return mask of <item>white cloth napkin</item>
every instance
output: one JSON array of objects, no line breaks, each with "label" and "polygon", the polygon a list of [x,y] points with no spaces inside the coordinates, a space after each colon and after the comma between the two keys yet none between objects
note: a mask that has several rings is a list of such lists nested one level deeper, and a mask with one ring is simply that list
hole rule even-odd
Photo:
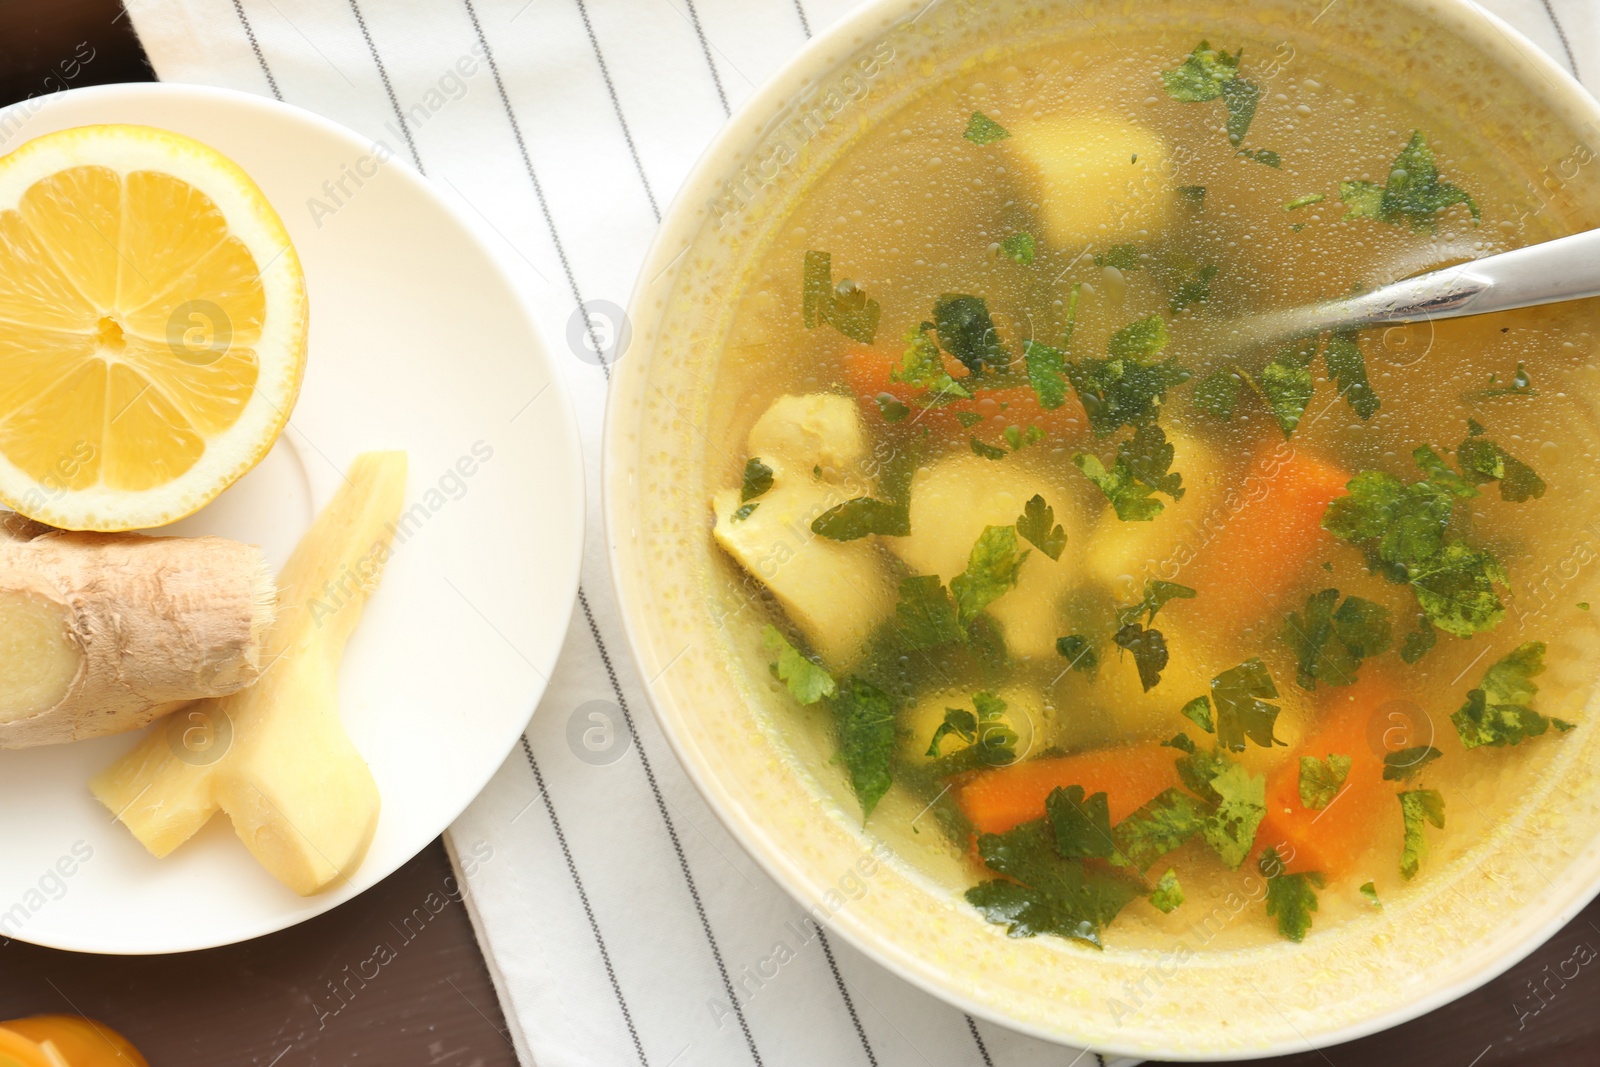
[{"label": "white cloth napkin", "polygon": [[[1093,1051],[1063,1050],[972,1019],[889,974],[822,930],[739,849],[685,778],[657,729],[623,640],[602,550],[598,471],[606,377],[568,345],[569,326],[580,301],[625,304],[656,222],[690,167],[730,112],[805,41],[855,5],[844,0],[127,0],[135,26],[159,77],[268,94],[321,113],[379,141],[470,202],[505,240],[577,405],[588,466],[589,546],[574,625],[549,688],[521,743],[448,838],[520,1059],[537,1067],[832,1064],[1016,1067],[1106,1062]],[[1600,78],[1600,4],[1595,0],[1493,0],[1487,5],[1570,68]]]}]

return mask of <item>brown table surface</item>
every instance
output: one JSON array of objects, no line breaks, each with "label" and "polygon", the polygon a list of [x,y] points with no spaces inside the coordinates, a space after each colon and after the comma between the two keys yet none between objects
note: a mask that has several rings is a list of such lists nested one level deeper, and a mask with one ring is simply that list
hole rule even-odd
[{"label": "brown table surface", "polygon": [[[515,1067],[502,1013],[455,887],[443,846],[437,842],[389,878],[355,900],[290,930],[240,945],[165,957],[102,957],[56,951],[0,939],[0,1019],[44,1012],[78,1012],[103,1019],[128,1035],[157,1067],[327,1067],[368,1064],[390,1067]],[[1299,1067],[1399,1067],[1486,1067],[1536,1063],[1543,1067],[1591,1067],[1600,1063],[1600,971],[1567,963],[1581,945],[1584,959],[1600,951],[1600,903],[1593,904],[1535,954],[1477,992],[1407,1025],[1358,1042],[1257,1063]],[[0,105],[56,88],[62,60],[87,54],[79,44],[86,41],[94,56],[72,74],[72,86],[151,79],[150,68],[117,0],[0,0]],[[433,893],[452,901],[411,941],[399,933],[397,925]],[[363,985],[347,973],[383,943],[400,947],[378,978]],[[338,1012],[328,1013],[334,985],[346,991]]]}]

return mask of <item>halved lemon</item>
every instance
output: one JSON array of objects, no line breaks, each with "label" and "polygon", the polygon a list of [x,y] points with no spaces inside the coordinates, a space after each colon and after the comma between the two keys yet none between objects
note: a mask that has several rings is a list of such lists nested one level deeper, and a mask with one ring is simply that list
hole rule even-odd
[{"label": "halved lemon", "polygon": [[302,268],[282,223],[256,184],[239,166],[208,146],[169,131],[129,124],[72,128],[35,139],[0,160],[0,501],[32,519],[66,529],[113,531],[166,525],[204,506],[261,460],[281,432],[297,397],[305,362],[307,308]]}]

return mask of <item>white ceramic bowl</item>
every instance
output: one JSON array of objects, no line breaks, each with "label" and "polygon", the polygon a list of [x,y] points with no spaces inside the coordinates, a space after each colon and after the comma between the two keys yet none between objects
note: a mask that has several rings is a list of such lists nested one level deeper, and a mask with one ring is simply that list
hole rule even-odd
[{"label": "white ceramic bowl", "polygon": [[[1160,1058],[1209,1059],[1267,1055],[1347,1040],[1402,1022],[1461,995],[1509,967],[1574,916],[1600,888],[1600,731],[1581,730],[1567,739],[1538,790],[1466,856],[1430,872],[1431,890],[1292,944],[1233,951],[1206,950],[1199,924],[1164,948],[1094,950],[1053,938],[1013,940],[913,865],[897,858],[877,865],[854,900],[838,891],[878,841],[864,828],[822,740],[780,733],[758,634],[761,619],[731,588],[710,536],[705,450],[728,416],[710,408],[711,385],[739,288],[809,181],[848,148],[870,117],[886,114],[947,74],[960,59],[1137,23],[1170,25],[1190,39],[1280,41],[1297,49],[1340,50],[1432,107],[1548,169],[1526,174],[1531,187],[1544,181],[1600,128],[1600,108],[1571,78],[1503,23],[1463,0],[1346,0],[1327,6],[1282,0],[1037,0],[981,4],[956,0],[883,0],[868,5],[810,45],[741,109],[699,165],[665,221],[632,301],[635,343],[614,382],[606,432],[605,508],[614,572],[632,644],[666,734],[695,782],[744,847],[811,912],[892,971],[966,1011],[1039,1037],[1104,1051]],[[1600,225],[1600,194],[1591,175],[1562,172],[1555,210],[1564,229]]]}]

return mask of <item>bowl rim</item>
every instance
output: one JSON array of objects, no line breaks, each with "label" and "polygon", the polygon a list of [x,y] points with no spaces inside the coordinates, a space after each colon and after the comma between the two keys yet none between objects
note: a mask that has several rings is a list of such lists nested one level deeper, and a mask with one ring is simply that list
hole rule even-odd
[{"label": "bowl rim", "polygon": [[[665,210],[637,276],[626,310],[635,341],[649,337],[662,312],[650,300],[692,245],[703,207],[714,199],[772,116],[831,68],[831,51],[850,51],[908,17],[913,20],[943,0],[867,0],[808,41],[740,103],[696,161]],[[1400,1005],[1319,1035],[1315,1043],[1302,1037],[1249,1047],[1197,1051],[1136,1043],[1096,1042],[1092,1051],[1111,1055],[1196,1062],[1254,1060],[1350,1042],[1401,1025],[1456,1000],[1500,976],[1551,939],[1600,894],[1600,876],[1551,911],[1525,939],[1460,977]],[[633,428],[624,409],[627,380],[641,375],[648,360],[641,351],[617,366],[605,408],[600,477],[601,515],[609,577],[629,649],[637,664],[649,663],[646,613],[631,598],[623,568],[629,550],[623,511],[640,486],[629,483],[622,456]],[[1461,36],[1508,69],[1527,68],[1544,83],[1536,94],[1558,111],[1584,116],[1600,128],[1600,101],[1550,55],[1515,27],[1474,0],[1394,0],[1432,21],[1457,16]],[[814,915],[822,895],[812,893],[795,860],[747,822],[675,727],[654,684],[644,686],[645,698],[680,766],[729,834],[781,889]],[[1058,1046],[1086,1048],[1060,1032],[1009,1016],[966,994],[957,984],[936,981],[936,968],[911,968],[900,957],[904,950],[846,910],[831,913],[829,927],[876,964],[946,1004],[998,1027]]]}]

